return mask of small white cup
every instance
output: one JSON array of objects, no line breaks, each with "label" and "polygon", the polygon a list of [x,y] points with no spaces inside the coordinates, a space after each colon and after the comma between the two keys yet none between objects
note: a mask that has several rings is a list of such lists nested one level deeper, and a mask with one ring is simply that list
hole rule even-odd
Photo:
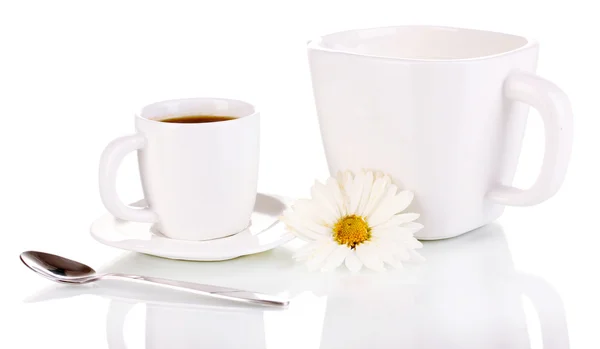
[{"label": "small white cup", "polygon": [[[251,104],[236,100],[212,98],[193,98],[159,102],[145,106],[135,118],[136,134],[116,139],[107,146],[101,157],[99,174],[100,194],[104,205],[109,212],[117,218],[130,221],[156,223],[159,231],[169,238],[185,240],[208,240],[232,235],[245,229],[249,224],[256,198],[259,154],[259,114]],[[116,190],[116,175],[118,167],[126,154],[137,150],[139,167],[143,190],[148,208],[139,209],[127,206],[119,199]],[[204,123],[170,123],[158,121],[167,118],[194,115],[233,116],[233,120]]]}]

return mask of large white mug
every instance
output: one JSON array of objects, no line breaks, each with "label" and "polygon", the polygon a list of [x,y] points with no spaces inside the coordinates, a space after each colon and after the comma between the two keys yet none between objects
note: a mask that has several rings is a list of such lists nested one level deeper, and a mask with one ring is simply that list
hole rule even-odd
[{"label": "large white mug", "polygon": [[[206,240],[232,235],[248,227],[256,198],[259,154],[259,114],[252,105],[238,100],[207,98],[193,98],[159,102],[145,106],[135,118],[136,134],[119,138],[110,143],[103,152],[100,162],[99,181],[101,198],[108,211],[117,218],[131,221],[155,223],[162,234],[170,238],[186,240]],[[137,150],[140,174],[144,195],[149,207],[141,209],[125,205],[119,198],[116,191],[116,173],[124,155]],[[159,120],[194,115],[235,116],[235,120],[201,123],[167,123]]]},{"label": "large white mug", "polygon": [[[398,185],[415,192],[414,209],[419,212],[425,228],[415,235],[421,239],[438,239],[456,236],[489,223],[501,215],[505,205],[524,206],[537,204],[553,196],[562,184],[566,172],[572,144],[572,114],[568,98],[556,85],[534,74],[538,53],[538,45],[535,41],[518,36],[478,30],[424,26],[402,26],[347,31],[330,34],[309,42],[308,53],[315,99],[328,166],[332,174],[345,170],[373,169],[389,173]],[[540,174],[530,189],[522,190],[511,185],[515,173],[525,128],[528,106],[536,108],[543,119],[545,130],[545,152]]]}]

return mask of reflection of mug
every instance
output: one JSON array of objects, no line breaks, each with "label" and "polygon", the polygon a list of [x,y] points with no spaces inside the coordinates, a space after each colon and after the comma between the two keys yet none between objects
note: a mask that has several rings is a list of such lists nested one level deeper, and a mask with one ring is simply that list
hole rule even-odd
[{"label": "reflection of mug", "polygon": [[[332,174],[346,170],[374,169],[389,173],[399,185],[415,192],[415,204],[425,228],[415,234],[419,239],[435,239],[455,236],[487,224],[500,216],[505,205],[523,206],[536,204],[550,198],[559,188],[565,175],[572,142],[572,116],[567,96],[552,83],[534,74],[538,52],[538,43],[519,36],[475,30],[421,26],[404,26],[347,31],[331,34],[310,42],[308,50],[315,100],[328,166]],[[546,148],[540,175],[534,185],[528,190],[520,190],[511,186],[519,155],[528,111],[529,104],[539,111],[544,122],[546,137]]]},{"label": "reflection of mug", "polygon": [[331,292],[328,298],[321,349],[346,348],[386,347],[390,343],[398,343],[398,347],[439,348],[459,347],[464,348],[529,348],[530,343],[526,315],[522,301],[523,297],[530,300],[539,315],[545,348],[568,348],[568,337],[562,302],[552,287],[541,279],[516,272],[513,265],[505,238],[500,226],[494,224],[455,239],[427,243],[422,252],[428,262],[413,269],[408,267],[397,274],[381,278],[377,277],[353,291],[350,284]]},{"label": "reflection of mug", "polygon": [[220,308],[211,308],[192,307],[188,305],[157,304],[147,303],[135,303],[113,300],[110,305],[107,320],[107,338],[110,349],[127,349],[123,333],[126,316],[134,306],[145,306],[145,349],[157,349],[228,348],[245,348],[252,349],[265,347],[265,334],[263,320],[263,312],[259,309],[233,309],[227,306]]}]

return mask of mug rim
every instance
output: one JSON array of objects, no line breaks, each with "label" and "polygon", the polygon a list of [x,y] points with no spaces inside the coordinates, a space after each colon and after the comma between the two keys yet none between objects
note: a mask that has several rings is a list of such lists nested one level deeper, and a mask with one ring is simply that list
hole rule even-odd
[{"label": "mug rim", "polygon": [[[329,33],[308,41],[307,46],[308,51],[318,51],[341,55],[396,62],[415,63],[459,63],[488,60],[521,52],[533,48],[537,48],[539,45],[537,41],[531,38],[517,35],[494,31],[459,27],[431,25],[398,25],[394,26],[388,26],[368,27],[343,30]],[[324,46],[324,40],[331,37],[345,34],[381,30],[389,30],[391,29],[401,29],[408,30],[412,29],[423,30],[430,29],[475,32],[507,37],[512,37],[524,40],[524,44],[511,50],[507,50],[502,52],[479,56],[463,58],[437,58],[433,59],[425,58],[417,58],[397,57],[363,53],[341,49],[336,49]]]},{"label": "mug rim", "polygon": [[[246,101],[238,99],[219,97],[190,97],[188,98],[178,98],[162,100],[146,104],[140,108],[135,113],[135,118],[141,120],[149,122],[153,124],[158,124],[170,127],[206,127],[211,125],[227,123],[235,123],[259,113],[255,105]],[[191,102],[193,101],[203,102],[216,101],[220,101],[228,103],[232,103],[240,105],[248,109],[249,111],[239,116],[235,116],[231,119],[217,122],[203,123],[173,123],[163,122],[159,119],[155,119],[143,116],[144,110],[150,108],[169,103],[187,102]],[[225,116],[232,116],[230,115],[222,115]]]}]

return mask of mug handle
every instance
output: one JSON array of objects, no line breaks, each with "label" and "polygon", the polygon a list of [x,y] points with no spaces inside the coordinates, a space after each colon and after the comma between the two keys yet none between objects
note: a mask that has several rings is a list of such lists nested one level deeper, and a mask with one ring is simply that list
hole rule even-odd
[{"label": "mug handle", "polygon": [[560,348],[562,349],[569,348],[569,337],[567,323],[563,301],[558,293],[548,282],[541,278],[530,274],[519,274],[520,281],[523,296],[530,300],[537,313],[540,326],[543,348]]},{"label": "mug handle", "polygon": [[103,203],[107,210],[114,216],[123,220],[150,223],[155,223],[158,219],[157,215],[148,208],[133,208],[124,204],[120,199],[116,190],[116,179],[117,171],[124,157],[130,152],[144,148],[146,144],[146,138],[139,134],[135,134],[118,138],[109,143],[101,155],[99,170],[99,183],[100,195]]},{"label": "mug handle", "polygon": [[106,336],[109,348],[113,349],[127,349],[123,334],[124,325],[126,316],[136,303],[132,303],[112,300],[110,303],[107,315],[106,328]]},{"label": "mug handle", "polygon": [[540,173],[532,186],[525,190],[510,186],[499,186],[493,189],[487,194],[487,198],[498,204],[518,206],[529,206],[538,204],[552,197],[559,189],[564,179],[568,165],[573,139],[573,117],[569,99],[563,91],[551,82],[531,73],[519,71],[510,74],[504,83],[504,93],[506,97],[512,100],[526,103],[538,110],[544,122],[545,134],[545,151]]}]

